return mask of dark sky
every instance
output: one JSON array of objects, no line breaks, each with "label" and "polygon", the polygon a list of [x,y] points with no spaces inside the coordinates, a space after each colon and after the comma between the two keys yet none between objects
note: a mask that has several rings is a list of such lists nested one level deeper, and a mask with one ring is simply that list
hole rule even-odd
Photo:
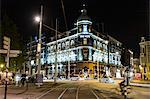
[{"label": "dark sky", "polygon": [[[112,36],[124,44],[138,54],[139,52],[139,47],[138,43],[140,42],[140,38],[141,36],[145,36],[149,34],[148,28],[149,8],[149,0],[63,0],[64,4],[67,22],[68,28],[70,29],[74,27],[74,24],[81,13],[80,12],[81,8],[82,10],[82,5],[84,2],[87,6],[88,15],[92,20],[95,27],[97,29],[96,24],[98,24],[102,22],[105,24],[105,32]],[[37,24],[33,21],[34,16],[39,14],[40,10],[40,4],[44,4],[44,23],[54,28],[54,24],[56,17],[58,18],[59,22],[60,31],[64,30],[65,26],[64,22],[63,11],[61,5],[61,0],[2,0],[1,5],[2,16],[4,12],[12,19],[17,26],[18,27],[18,31],[24,36],[24,40],[29,38],[29,36],[37,34],[38,30],[38,28]],[[98,30],[101,31],[101,29]]]}]

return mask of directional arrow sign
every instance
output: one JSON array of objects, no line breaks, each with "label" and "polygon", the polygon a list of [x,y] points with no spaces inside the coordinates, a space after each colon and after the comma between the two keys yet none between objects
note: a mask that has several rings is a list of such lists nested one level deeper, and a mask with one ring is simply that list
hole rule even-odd
[{"label": "directional arrow sign", "polygon": [[[10,50],[10,54],[18,54],[23,53],[21,51],[17,50]],[[0,53],[7,54],[7,50],[1,49],[0,48]]]},{"label": "directional arrow sign", "polygon": [[18,54],[10,54],[9,57],[18,57]]},{"label": "directional arrow sign", "polygon": [[10,50],[10,54],[18,54],[23,53],[19,50]]},{"label": "directional arrow sign", "polygon": [[0,49],[0,53],[6,54],[7,52],[7,50]]}]

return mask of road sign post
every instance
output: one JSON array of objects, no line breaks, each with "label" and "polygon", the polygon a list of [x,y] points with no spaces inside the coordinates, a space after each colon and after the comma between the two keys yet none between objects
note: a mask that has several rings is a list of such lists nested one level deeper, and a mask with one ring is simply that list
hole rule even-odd
[{"label": "road sign post", "polygon": [[5,88],[4,99],[6,99],[7,93],[7,87],[8,77],[8,73],[9,61],[10,47],[10,38],[9,38],[5,36],[4,36],[3,40],[4,38],[3,45],[4,43],[3,48],[7,50],[7,55],[5,59],[6,63],[6,75],[5,84]]},{"label": "road sign post", "polygon": [[4,99],[6,99],[7,93],[7,89],[8,75],[9,62],[9,58],[12,57],[17,57],[19,53],[20,55],[21,51],[17,50],[10,50],[10,38],[5,36],[3,38],[3,49],[0,49],[0,54],[7,54],[6,58],[5,56],[6,68],[6,75],[5,84],[5,88]]}]

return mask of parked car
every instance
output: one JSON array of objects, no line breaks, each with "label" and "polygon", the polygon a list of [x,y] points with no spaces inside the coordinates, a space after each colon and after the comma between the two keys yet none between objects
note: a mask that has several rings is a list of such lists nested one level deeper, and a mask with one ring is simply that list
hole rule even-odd
[{"label": "parked car", "polygon": [[101,78],[101,82],[104,83],[114,83],[115,82],[112,78],[108,76],[103,76],[105,77]]},{"label": "parked car", "polygon": [[79,75],[71,75],[70,78],[70,80],[75,81],[79,80],[80,76],[79,78]]}]

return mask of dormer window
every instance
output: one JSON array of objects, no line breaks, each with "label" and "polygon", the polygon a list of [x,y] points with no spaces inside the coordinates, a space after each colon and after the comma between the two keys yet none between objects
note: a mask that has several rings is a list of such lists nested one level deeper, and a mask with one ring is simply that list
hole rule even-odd
[{"label": "dormer window", "polygon": [[87,25],[83,25],[83,32],[87,32]]},{"label": "dormer window", "polygon": [[81,11],[82,13],[78,19],[76,24],[78,28],[78,32],[81,33],[82,32],[84,34],[88,34],[88,32],[91,32],[91,27],[92,23],[90,18],[87,16],[87,12],[86,9],[84,9]]}]

